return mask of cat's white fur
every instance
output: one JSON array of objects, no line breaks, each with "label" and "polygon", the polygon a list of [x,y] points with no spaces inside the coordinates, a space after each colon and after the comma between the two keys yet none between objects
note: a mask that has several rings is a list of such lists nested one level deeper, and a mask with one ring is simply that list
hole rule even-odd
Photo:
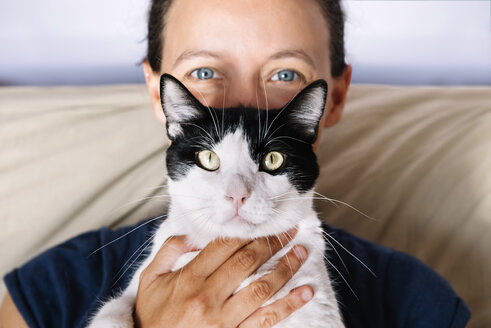
[{"label": "cat's white fur", "polygon": [[[216,172],[209,172],[197,167],[192,168],[184,178],[178,181],[169,180],[168,187],[172,199],[167,219],[161,225],[155,235],[150,254],[137,269],[128,287],[119,295],[105,302],[90,322],[89,328],[122,328],[133,327],[132,313],[141,272],[151,262],[163,243],[172,235],[187,235],[189,241],[201,248],[217,237],[235,237],[250,238],[281,233],[297,225],[298,232],[293,241],[276,254],[240,285],[239,289],[243,288],[272,269],[280,258],[294,245],[301,244],[307,248],[309,254],[308,258],[291,280],[272,297],[266,304],[273,302],[286,295],[291,289],[303,285],[311,285],[314,290],[314,298],[286,319],[280,322],[276,327],[344,327],[335,296],[324,262],[325,245],[319,220],[312,206],[313,192],[299,194],[284,175],[275,176],[259,171],[249,154],[248,145],[243,136],[240,130],[226,136],[213,150],[220,157],[220,170]],[[228,188],[245,188],[250,191],[250,196],[239,211],[239,215],[251,223],[228,222],[235,214],[235,209],[230,201],[226,199],[225,193]],[[184,254],[175,265],[174,270],[180,268],[196,256],[198,252]]]},{"label": "cat's white fur", "polygon": [[[89,328],[122,328],[133,327],[132,313],[141,273],[154,258],[160,248],[171,235],[186,235],[191,244],[203,248],[212,240],[222,237],[253,238],[271,235],[278,235],[297,225],[298,231],[294,239],[277,253],[239,286],[238,291],[273,269],[279,259],[295,245],[300,244],[307,248],[309,255],[306,261],[297,272],[265,305],[269,304],[287,295],[289,291],[302,285],[311,285],[314,290],[314,299],[275,326],[280,328],[307,327],[344,327],[333,289],[324,263],[325,245],[320,221],[313,209],[313,191],[299,193],[285,175],[272,175],[261,171],[250,156],[248,143],[241,129],[227,135],[211,149],[220,157],[220,168],[213,173],[194,166],[178,181],[168,180],[168,188],[171,201],[167,218],[156,231],[149,256],[139,265],[126,289],[117,296],[105,302],[90,321]],[[198,103],[175,78],[164,76],[161,81],[163,105],[167,119],[169,137],[174,138],[183,132],[181,122],[199,114]],[[320,84],[307,92],[299,103],[301,116],[294,114],[291,121],[304,123],[310,134],[315,134],[315,129],[322,114],[325,101],[325,92]],[[230,193],[238,195],[245,193],[248,197],[237,213],[244,221],[230,220],[237,215],[236,208],[230,198]],[[199,252],[186,253],[178,259],[172,270],[177,270],[193,259]],[[207,139],[205,130],[202,138]]]}]

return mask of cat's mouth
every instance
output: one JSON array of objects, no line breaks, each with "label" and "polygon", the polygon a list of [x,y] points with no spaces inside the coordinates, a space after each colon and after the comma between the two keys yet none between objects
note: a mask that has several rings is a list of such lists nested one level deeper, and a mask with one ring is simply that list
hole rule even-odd
[{"label": "cat's mouth", "polygon": [[226,224],[239,225],[256,226],[256,224],[243,217],[239,215],[235,215],[229,219],[225,221]]}]

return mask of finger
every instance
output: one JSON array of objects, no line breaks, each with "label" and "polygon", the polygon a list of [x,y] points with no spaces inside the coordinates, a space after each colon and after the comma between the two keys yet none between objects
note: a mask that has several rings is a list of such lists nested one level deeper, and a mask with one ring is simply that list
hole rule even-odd
[{"label": "finger", "polygon": [[239,325],[239,328],[271,327],[286,318],[313,298],[313,291],[311,287],[307,286],[303,286],[290,291],[290,293],[284,297],[269,305],[258,309]]},{"label": "finger", "polygon": [[285,245],[288,244],[296,233],[296,229],[285,233],[279,234],[279,236],[273,236],[257,239],[245,246],[234,254],[212,275],[208,278],[207,283],[210,286],[221,286],[216,291],[215,297],[222,299],[226,299],[237,289],[241,282],[254,272],[264,263],[276,253]]},{"label": "finger", "polygon": [[260,278],[241,290],[227,301],[225,305],[226,313],[232,313],[234,318],[242,318],[247,317],[254,312],[282,287],[298,270],[305,261],[308,255],[306,249],[302,246],[297,245],[284,256],[280,260],[274,269],[269,273]]},{"label": "finger", "polygon": [[204,279],[210,275],[231,256],[239,249],[251,241],[250,240],[242,239],[219,238],[211,242],[191,261],[185,266],[186,273],[191,272],[195,276],[200,276]]},{"label": "finger", "polygon": [[152,261],[147,267],[144,272],[146,279],[152,281],[161,275],[170,272],[178,258],[183,254],[188,252],[198,250],[194,247],[193,247],[186,242],[186,236],[171,236],[166,240],[157,253]]},{"label": "finger", "polygon": [[[232,255],[245,246],[251,243],[250,239],[242,239],[220,238],[211,242],[186,266],[185,270],[189,272],[193,272],[194,276],[199,275],[206,279],[211,275],[227,261]],[[298,229],[294,228],[289,230],[286,234],[281,234],[283,237],[282,241],[285,245],[287,239],[293,239]],[[265,245],[266,243],[264,238],[258,240],[263,240]],[[277,243],[277,241],[273,241],[273,243]],[[252,242],[252,243],[256,242],[257,240]]]}]

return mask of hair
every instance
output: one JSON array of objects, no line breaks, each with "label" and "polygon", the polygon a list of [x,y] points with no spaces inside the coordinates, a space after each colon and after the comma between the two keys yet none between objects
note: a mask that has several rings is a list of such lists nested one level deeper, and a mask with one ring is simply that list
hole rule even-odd
[{"label": "hair", "polygon": [[[340,77],[346,67],[344,41],[344,28],[345,16],[341,4],[341,0],[316,0],[322,10],[326,20],[330,36],[330,43],[329,47],[330,51],[331,73],[334,78]],[[161,69],[164,40],[163,32],[165,27],[165,19],[173,0],[152,0],[148,21],[147,50],[147,59],[151,67],[154,72],[160,72]]]}]

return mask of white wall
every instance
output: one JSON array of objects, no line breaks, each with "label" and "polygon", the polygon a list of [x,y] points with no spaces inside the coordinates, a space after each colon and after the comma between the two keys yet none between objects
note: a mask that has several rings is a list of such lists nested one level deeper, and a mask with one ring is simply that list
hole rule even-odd
[{"label": "white wall", "polygon": [[[0,84],[67,84],[122,83],[143,81],[141,71],[137,64],[145,54],[146,18],[148,0],[37,0],[2,0],[0,6]],[[491,1],[362,1],[346,0],[345,5],[347,10],[346,41],[348,60],[354,67],[354,82],[413,84],[491,84]]]},{"label": "white wall", "polygon": [[144,57],[146,46],[144,41],[146,34],[146,12],[149,1],[132,0],[1,0],[0,6],[0,81],[18,83],[52,84],[67,83],[105,83],[117,81],[126,82],[141,80],[141,69],[135,65]]},{"label": "white wall", "polygon": [[491,85],[491,1],[476,1],[464,0],[462,1],[346,1],[347,16],[347,31],[346,44],[349,61],[355,65],[354,78],[367,82],[418,84],[424,83],[439,84],[484,84]]}]

